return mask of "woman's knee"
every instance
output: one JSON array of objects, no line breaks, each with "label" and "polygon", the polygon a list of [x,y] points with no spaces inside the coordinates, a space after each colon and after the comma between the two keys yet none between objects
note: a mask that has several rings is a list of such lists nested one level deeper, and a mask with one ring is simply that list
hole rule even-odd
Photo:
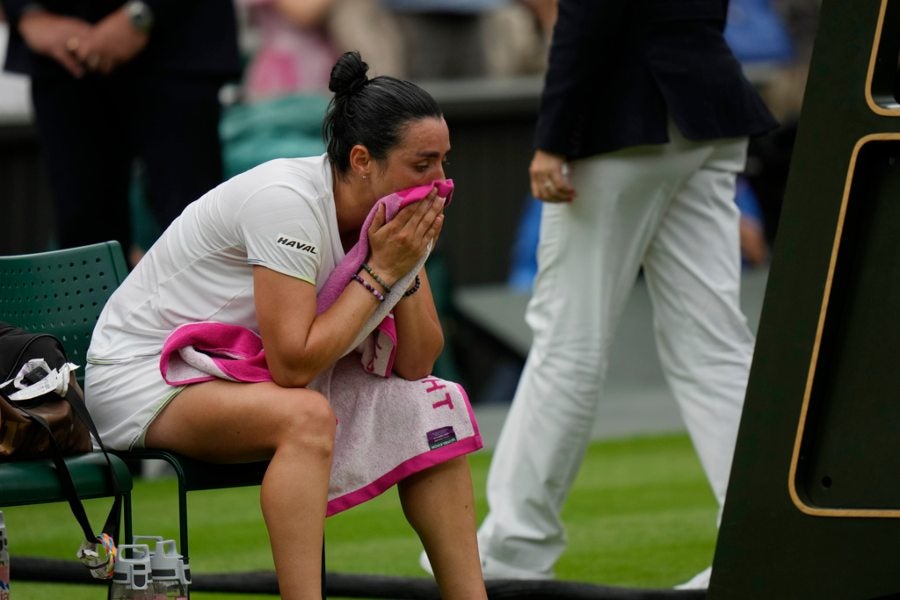
[{"label": "woman's knee", "polygon": [[283,404],[278,419],[280,426],[278,430],[278,446],[293,446],[321,452],[330,456],[333,450],[336,426],[336,418],[327,399],[321,394],[311,390],[304,389],[292,394]]}]

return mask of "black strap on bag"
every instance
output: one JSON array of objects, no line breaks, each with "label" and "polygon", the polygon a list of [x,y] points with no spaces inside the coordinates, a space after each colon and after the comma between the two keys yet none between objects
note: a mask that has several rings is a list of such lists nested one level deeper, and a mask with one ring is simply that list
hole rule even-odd
[{"label": "black strap on bag", "polygon": [[[78,387],[70,385],[64,398],[71,406],[76,417],[84,423],[106,459],[114,493],[114,501],[100,534],[95,534],[64,458],[66,454],[59,445],[50,426],[44,418],[20,404],[15,405],[19,410],[46,431],[49,442],[48,458],[53,461],[60,484],[70,507],[84,534],[85,541],[79,550],[79,557],[95,578],[108,580],[112,575],[116,543],[118,539],[123,493],[109,454],[87,409]],[[23,336],[28,336],[12,365],[12,369],[4,381],[12,378],[30,358],[44,357],[49,365],[51,357],[43,356],[39,353],[31,357],[27,354],[37,340],[44,338],[53,339],[66,363],[65,350],[58,338],[50,334],[25,332],[0,321],[0,336],[11,333],[10,329]],[[96,553],[94,547],[97,543],[103,546],[106,555]],[[60,366],[50,364],[52,369]]]},{"label": "black strap on bag", "polygon": [[[19,408],[46,430],[53,450],[51,457],[57,469],[61,484],[71,508],[83,531],[87,540],[99,540],[99,536],[94,534],[81,501],[78,496],[74,482],[64,460],[64,456],[56,441],[48,424],[42,417],[33,414],[25,408]],[[113,506],[101,531],[117,540],[121,511],[122,493],[114,467],[106,449],[80,395],[70,388],[67,392],[65,397],[75,411],[77,416],[86,424],[105,457],[109,470],[115,496]]]}]

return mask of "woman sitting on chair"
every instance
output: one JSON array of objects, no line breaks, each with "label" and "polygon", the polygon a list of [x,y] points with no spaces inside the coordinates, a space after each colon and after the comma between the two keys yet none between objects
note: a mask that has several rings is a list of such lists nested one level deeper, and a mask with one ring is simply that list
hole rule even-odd
[{"label": "woman sitting on chair", "polygon": [[434,99],[415,84],[388,77],[366,78],[367,66],[356,52],[342,55],[333,68],[329,87],[334,94],[323,126],[328,151],[324,156],[273,160],[222,183],[186,208],[110,298],[93,333],[86,374],[86,401],[106,444],[115,449],[161,448],[218,464],[270,460],[261,488],[261,506],[269,534],[281,596],[287,599],[319,597],[324,517],[364,501],[397,482],[403,510],[427,551],[444,599],[486,599],[475,538],[474,502],[466,455],[482,446],[470,406],[460,386],[429,375],[444,341],[423,263],[441,231],[453,183],[445,179],[444,166],[450,147],[448,128]]}]

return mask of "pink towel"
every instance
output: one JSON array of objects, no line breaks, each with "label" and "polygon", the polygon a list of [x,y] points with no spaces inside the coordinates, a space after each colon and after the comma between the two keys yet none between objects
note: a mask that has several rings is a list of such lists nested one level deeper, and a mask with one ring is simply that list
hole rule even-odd
[{"label": "pink towel", "polygon": [[[369,254],[368,230],[380,206],[384,205],[386,222],[391,220],[399,210],[412,203],[422,200],[435,188],[439,197],[446,198],[446,204],[450,202],[454,188],[453,180],[435,180],[430,184],[401,190],[379,199],[372,208],[361,228],[359,239],[329,276],[317,297],[317,312],[321,313],[333,304],[351,280],[352,275],[358,272]],[[385,377],[391,373],[394,358],[396,354],[396,330],[391,311],[414,280],[430,253],[431,247],[413,269],[393,285],[390,293],[385,295],[385,300],[364,326],[355,340],[345,351],[345,355],[355,349],[360,349],[363,367],[369,372]]]},{"label": "pink towel", "polygon": [[[355,357],[345,356],[315,379],[308,387],[328,397],[338,422],[328,496],[327,515],[332,515],[373,498],[412,474],[482,448],[482,441],[470,402],[463,388],[457,384],[431,376],[415,381],[394,377],[374,377],[361,369]],[[179,326],[165,339],[159,370],[170,385],[185,385],[219,378],[233,381],[256,382],[272,380],[265,363],[260,337],[244,327],[215,322],[200,322]]]},{"label": "pink towel", "polygon": [[368,238],[368,230],[380,206],[384,205],[386,221],[390,221],[401,209],[410,204],[424,199],[436,187],[438,191],[438,196],[446,198],[448,205],[451,199],[454,186],[452,179],[434,181],[430,184],[406,189],[388,195],[380,199],[374,204],[361,228],[359,240],[346,254],[344,258],[329,276],[318,296],[317,302],[318,313],[322,312],[332,305],[340,295],[354,273],[358,273],[368,254],[369,249]]},{"label": "pink towel", "polygon": [[375,497],[410,475],[482,448],[482,440],[472,408],[464,389],[456,383],[431,376],[413,382],[394,376],[384,378],[372,376],[361,369],[355,356],[345,356],[328,372],[310,385],[328,398],[338,420],[326,514],[330,516]]},{"label": "pink towel", "polygon": [[251,382],[270,381],[271,377],[267,367],[261,339],[255,332],[243,327],[217,322],[206,321],[181,325],[168,336],[164,343],[160,360],[160,369],[164,380],[171,385],[183,385],[211,380],[218,378],[232,381]]}]

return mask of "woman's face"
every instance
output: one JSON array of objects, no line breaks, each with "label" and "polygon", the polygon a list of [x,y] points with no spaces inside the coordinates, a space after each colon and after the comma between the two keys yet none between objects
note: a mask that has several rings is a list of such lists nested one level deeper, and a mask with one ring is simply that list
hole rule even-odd
[{"label": "woman's face", "polygon": [[376,199],[400,190],[430,183],[435,180],[445,178],[444,168],[450,151],[449,130],[443,118],[423,118],[409,123],[399,142],[388,154],[384,161],[380,161],[372,174],[372,186]]}]

